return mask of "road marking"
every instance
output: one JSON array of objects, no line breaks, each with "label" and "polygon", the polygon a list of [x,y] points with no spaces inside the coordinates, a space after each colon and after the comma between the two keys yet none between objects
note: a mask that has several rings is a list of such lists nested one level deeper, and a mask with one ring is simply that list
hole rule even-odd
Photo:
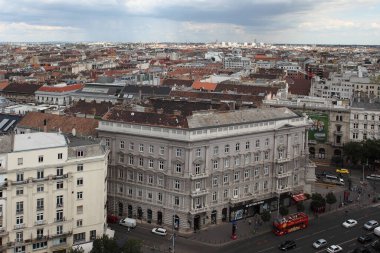
[{"label": "road marking", "polygon": [[[339,245],[340,246],[344,244],[346,244],[352,241],[356,240],[356,238],[355,238],[348,240],[338,244],[334,244],[337,245]],[[316,253],[326,252],[326,249],[318,251]]]}]

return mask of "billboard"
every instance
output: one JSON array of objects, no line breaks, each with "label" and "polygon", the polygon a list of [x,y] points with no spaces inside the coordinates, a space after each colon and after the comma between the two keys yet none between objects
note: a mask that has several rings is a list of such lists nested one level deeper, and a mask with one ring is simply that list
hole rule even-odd
[{"label": "billboard", "polygon": [[309,140],[314,141],[320,143],[324,143],[328,141],[329,118],[328,114],[324,113],[307,113],[309,117],[313,122],[312,126],[311,127],[308,132],[308,136]]}]

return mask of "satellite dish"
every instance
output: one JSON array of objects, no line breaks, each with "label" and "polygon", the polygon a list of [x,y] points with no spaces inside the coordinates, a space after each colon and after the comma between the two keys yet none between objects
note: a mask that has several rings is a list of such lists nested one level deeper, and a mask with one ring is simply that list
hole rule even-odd
[{"label": "satellite dish", "polygon": [[76,129],[74,127],[72,130],[72,135],[75,136],[76,136]]}]

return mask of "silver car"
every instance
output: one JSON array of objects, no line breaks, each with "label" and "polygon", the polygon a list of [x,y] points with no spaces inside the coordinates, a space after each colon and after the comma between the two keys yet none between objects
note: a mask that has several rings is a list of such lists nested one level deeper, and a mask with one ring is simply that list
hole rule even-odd
[{"label": "silver car", "polygon": [[318,240],[313,243],[313,247],[316,249],[322,248],[323,247],[327,245],[327,241],[324,239],[320,239]]},{"label": "silver car", "polygon": [[364,228],[368,230],[372,230],[380,225],[379,224],[376,220],[371,220],[369,221],[364,224]]}]

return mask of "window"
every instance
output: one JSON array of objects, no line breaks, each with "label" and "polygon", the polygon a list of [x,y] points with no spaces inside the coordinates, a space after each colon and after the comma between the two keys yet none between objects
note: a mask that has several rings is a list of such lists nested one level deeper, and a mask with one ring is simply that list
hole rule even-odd
[{"label": "window", "polygon": [[37,185],[37,192],[43,192],[44,190],[44,185]]},{"label": "window", "polygon": [[78,200],[82,200],[83,198],[83,192],[77,192],[77,198]]},{"label": "window", "polygon": [[154,166],[154,160],[153,159],[149,159],[148,162],[148,166],[149,168],[153,168]]},{"label": "window", "polygon": [[157,193],[157,198],[159,202],[162,202],[162,193],[160,192]]},{"label": "window", "polygon": [[40,211],[44,209],[44,199],[43,198],[39,198],[38,200],[37,198],[37,211]]},{"label": "window", "polygon": [[174,183],[174,188],[179,190],[180,188],[180,181],[179,180],[175,180]]},{"label": "window", "polygon": [[63,168],[57,168],[56,171],[56,175],[59,176],[63,176]]},{"label": "window", "polygon": [[225,153],[229,153],[230,146],[228,144],[226,145],[225,146]]},{"label": "window", "polygon": [[106,137],[105,142],[106,147],[110,147],[110,140],[111,139],[107,138]]},{"label": "window", "polygon": [[235,149],[236,151],[240,151],[240,143],[236,143]]},{"label": "window", "polygon": [[134,175],[133,172],[129,171],[128,172],[128,180],[133,180],[134,179]]},{"label": "window", "polygon": [[264,191],[265,190],[268,189],[268,181],[264,181],[263,186]]},{"label": "window", "polygon": [[41,163],[44,161],[44,157],[42,155],[38,157],[38,162]]},{"label": "window", "polygon": [[77,206],[77,214],[83,214],[83,205],[79,205],[81,206]]},{"label": "window", "polygon": [[139,166],[144,166],[144,161],[143,157],[139,157]]},{"label": "window", "polygon": [[77,223],[77,227],[82,227],[83,225],[83,220],[82,219],[78,219],[76,223]]},{"label": "window", "polygon": [[73,239],[75,244],[75,242],[85,241],[85,232],[81,233],[78,233],[73,235],[74,239]]},{"label": "window", "polygon": [[265,160],[269,159],[269,151],[265,151],[264,154],[264,158]]},{"label": "window", "polygon": [[196,157],[200,157],[201,155],[201,149],[199,148],[198,147],[195,151],[195,155]]},{"label": "window", "polygon": [[255,145],[256,147],[260,147],[260,140],[256,140]]},{"label": "window", "polygon": [[143,182],[143,174],[142,173],[138,173],[138,182]]},{"label": "window", "polygon": [[144,144],[139,144],[139,152],[144,152]]},{"label": "window", "polygon": [[125,147],[125,143],[122,139],[120,142],[120,149],[124,149]]},{"label": "window", "polygon": [[149,184],[153,184],[153,177],[154,176],[150,175],[148,177],[148,182]]},{"label": "window", "polygon": [[63,207],[63,195],[60,195],[56,196],[56,206],[59,207]]},{"label": "window", "polygon": [[21,172],[20,172],[16,174],[16,181],[19,182],[24,181],[24,174]]},{"label": "window", "polygon": [[235,157],[234,160],[235,166],[239,166],[240,164],[240,157]]},{"label": "window", "polygon": [[201,182],[200,181],[196,181],[195,184],[195,188],[196,190],[200,190],[201,186]]},{"label": "window", "polygon": [[233,191],[233,197],[236,198],[238,197],[238,191],[239,193],[238,188],[234,188]]},{"label": "window", "polygon": [[254,191],[258,191],[259,189],[259,183],[257,183],[259,182],[255,183],[254,187]]},{"label": "window", "polygon": [[182,155],[182,149],[178,148],[176,148],[176,157],[181,157]]},{"label": "window", "polygon": [[368,119],[368,115],[364,115],[364,120],[367,120]]},{"label": "window", "polygon": [[176,165],[176,171],[177,173],[181,173],[182,169],[182,164],[178,163]]},{"label": "window", "polygon": [[245,145],[246,150],[250,149],[250,143],[248,140]]},{"label": "window", "polygon": [[[17,232],[16,235],[16,242],[22,242],[23,240],[23,232]],[[18,252],[17,250],[16,252]]]},{"label": "window", "polygon": [[180,202],[179,198],[180,197],[176,196],[174,198],[174,204],[175,206],[179,206]]},{"label": "window", "polygon": [[133,165],[134,163],[134,157],[133,156],[129,156],[128,163],[129,165]]},{"label": "window", "polygon": [[358,114],[354,114],[354,119],[359,119],[359,115]]},{"label": "window", "polygon": [[227,189],[225,189],[223,193],[223,195],[224,199],[228,198],[228,197],[229,193],[228,195],[229,190]]},{"label": "window", "polygon": [[91,230],[90,233],[90,240],[95,240],[96,238],[96,230]]},{"label": "window", "polygon": [[154,153],[154,146],[153,145],[149,145],[149,153]]},{"label": "window", "polygon": [[234,181],[239,181],[240,177],[240,172],[235,172],[234,175]]},{"label": "window", "polygon": [[358,133],[353,133],[353,139],[358,139]]},{"label": "window", "polygon": [[164,161],[159,161],[159,169],[162,170],[164,169]]},{"label": "window", "polygon": [[77,172],[79,172],[83,171],[83,164],[78,164],[77,167]]},{"label": "window", "polygon": [[158,177],[157,182],[157,183],[159,186],[163,186],[163,178],[162,177]]},{"label": "window", "polygon": [[135,143],[131,142],[129,144],[129,149],[132,150],[134,149],[134,144]]},{"label": "window", "polygon": [[265,142],[265,146],[269,146],[269,138],[266,138]]},{"label": "window", "polygon": [[17,188],[16,191],[16,195],[23,195],[23,188]]},{"label": "window", "polygon": [[216,145],[213,149],[213,154],[215,155],[219,154],[219,147],[217,146]]},{"label": "window", "polygon": [[16,224],[18,225],[23,224],[23,216],[16,216]]},{"label": "window", "polygon": [[217,186],[218,184],[218,177],[213,177],[212,184],[213,186]]},{"label": "window", "polygon": [[56,189],[63,189],[63,181],[58,181],[56,184]]},{"label": "window", "polygon": [[200,168],[200,164],[195,164],[195,174],[198,175],[199,175],[201,171]]},{"label": "window", "polygon": [[212,195],[212,201],[217,201],[217,192],[213,192]]},{"label": "window", "polygon": [[58,158],[59,160],[63,158],[63,154],[62,153],[58,153]]},{"label": "window", "polygon": [[248,179],[249,177],[249,170],[245,170],[244,173],[244,179]]},{"label": "window", "polygon": [[63,234],[63,225],[58,225],[56,228],[57,234],[59,235]]},{"label": "window", "polygon": [[18,158],[18,165],[23,165],[23,158]]},{"label": "window", "polygon": [[258,176],[258,168],[255,168],[254,171],[254,175],[255,177]]},{"label": "window", "polygon": [[83,184],[83,178],[78,178],[77,181],[77,186],[82,186]]},{"label": "window", "polygon": [[77,157],[83,157],[84,155],[84,151],[82,150],[78,150],[77,153]]},{"label": "window", "polygon": [[363,133],[363,140],[366,140],[367,138],[367,133]]},{"label": "window", "polygon": [[230,163],[230,162],[229,158],[224,158],[224,167],[227,168],[229,167]]},{"label": "window", "polygon": [[16,214],[23,214],[23,207],[24,207],[23,205],[23,201],[19,201],[21,202],[16,202]]},{"label": "window", "polygon": [[165,147],[161,146],[160,149],[159,153],[160,155],[164,155],[165,151]]},{"label": "window", "polygon": [[119,154],[119,163],[124,163],[124,154]]},{"label": "window", "polygon": [[244,187],[244,194],[248,194],[249,192],[249,187],[250,186],[246,185]]},{"label": "window", "polygon": [[63,219],[63,210],[57,210],[56,215],[56,221],[63,221],[64,217]]},{"label": "window", "polygon": [[255,153],[254,156],[254,161],[257,162],[259,161],[259,153]]},{"label": "window", "polygon": [[39,221],[43,221],[43,213],[37,213],[36,220]]},{"label": "window", "polygon": [[132,188],[128,188],[128,195],[132,196],[133,194],[133,189]]},{"label": "window", "polygon": [[283,155],[284,151],[282,149],[278,151],[278,158],[281,159],[283,158]]},{"label": "window", "polygon": [[229,180],[229,176],[228,175],[224,175],[223,180],[223,181],[224,184],[228,184]]},{"label": "window", "polygon": [[269,175],[269,169],[266,165],[266,167],[264,167],[264,175]]},{"label": "window", "polygon": [[244,157],[245,166],[246,165],[250,163],[250,155],[248,154],[247,153]]}]

